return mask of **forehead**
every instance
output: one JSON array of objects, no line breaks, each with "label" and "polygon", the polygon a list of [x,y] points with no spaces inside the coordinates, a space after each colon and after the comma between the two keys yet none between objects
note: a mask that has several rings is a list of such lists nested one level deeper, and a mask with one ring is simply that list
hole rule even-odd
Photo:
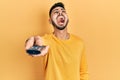
[{"label": "forehead", "polygon": [[56,7],[51,11],[62,10],[66,10],[64,8],[60,7]]}]

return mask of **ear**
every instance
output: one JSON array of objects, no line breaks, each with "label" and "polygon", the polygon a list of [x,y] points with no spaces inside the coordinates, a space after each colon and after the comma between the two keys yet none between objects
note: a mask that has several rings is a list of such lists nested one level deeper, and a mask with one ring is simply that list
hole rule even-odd
[{"label": "ear", "polygon": [[51,25],[52,21],[51,23],[51,18],[49,18],[49,22]]}]

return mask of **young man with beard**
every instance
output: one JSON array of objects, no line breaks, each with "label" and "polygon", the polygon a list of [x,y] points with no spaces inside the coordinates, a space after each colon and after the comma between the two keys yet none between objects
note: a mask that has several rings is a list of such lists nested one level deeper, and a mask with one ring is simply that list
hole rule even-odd
[{"label": "young man with beard", "polygon": [[82,40],[78,37],[72,34],[68,33],[67,28],[67,27],[69,20],[63,3],[59,2],[57,3],[55,3],[51,8],[49,12],[50,19],[49,20],[52,25],[53,25],[54,31],[54,32],[50,34],[46,34],[46,35],[42,37],[38,36],[34,36],[28,39],[25,46],[26,50],[27,50],[34,45],[38,45],[40,46],[44,45],[46,46],[41,52],[41,54],[35,55],[31,55],[34,56],[43,56],[44,58],[44,62],[45,76],[45,80],[88,80],[88,73],[87,68],[86,57],[84,51],[84,44]]}]

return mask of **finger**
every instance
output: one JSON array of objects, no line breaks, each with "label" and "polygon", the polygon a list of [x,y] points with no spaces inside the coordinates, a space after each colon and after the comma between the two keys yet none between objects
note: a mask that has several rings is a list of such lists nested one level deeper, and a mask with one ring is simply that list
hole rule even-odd
[{"label": "finger", "polygon": [[43,41],[41,37],[40,36],[36,36],[34,37],[35,39],[35,45],[42,46],[43,45]]},{"label": "finger", "polygon": [[27,50],[28,49],[34,45],[34,37],[30,37],[27,41],[25,45],[25,49]]}]

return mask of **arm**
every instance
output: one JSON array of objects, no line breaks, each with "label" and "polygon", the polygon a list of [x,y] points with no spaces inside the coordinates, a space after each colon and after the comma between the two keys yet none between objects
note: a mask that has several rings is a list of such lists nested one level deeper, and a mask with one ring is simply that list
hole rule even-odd
[{"label": "arm", "polygon": [[80,66],[80,80],[88,80],[88,76],[87,63],[85,52],[85,50],[84,48],[81,55]]}]

